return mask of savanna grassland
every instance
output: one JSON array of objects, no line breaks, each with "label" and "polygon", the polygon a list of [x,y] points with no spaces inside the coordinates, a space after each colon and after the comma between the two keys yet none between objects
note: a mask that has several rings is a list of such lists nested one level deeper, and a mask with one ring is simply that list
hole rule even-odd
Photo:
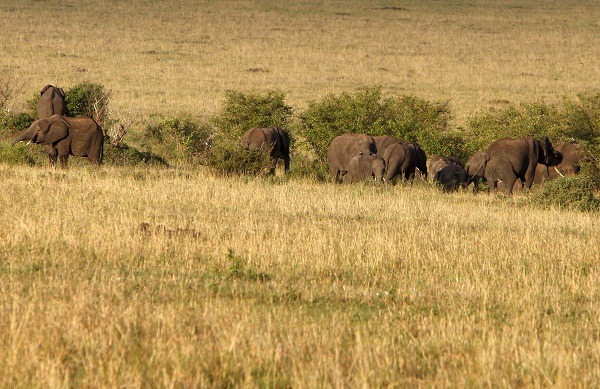
[{"label": "savanna grassland", "polygon": [[[206,168],[141,168],[104,166],[97,170],[78,163],[66,171],[42,167],[0,165],[0,387],[351,387],[480,386],[596,387],[600,381],[600,225],[599,214],[532,206],[526,194],[511,198],[466,192],[447,194],[421,182],[412,186],[338,185],[291,177],[223,177]],[[117,110],[135,112],[141,125],[147,118],[183,112],[202,117],[218,110],[227,89],[247,91],[281,89],[298,111],[322,96],[378,83],[386,94],[412,94],[438,101],[448,100],[458,127],[475,111],[510,101],[557,100],[600,88],[600,7],[594,2],[390,2],[150,1],[115,2],[7,1],[0,3],[1,53],[0,71],[21,87],[12,105],[18,110],[46,83],[69,87],[85,79],[100,82],[112,91],[111,104]]]}]

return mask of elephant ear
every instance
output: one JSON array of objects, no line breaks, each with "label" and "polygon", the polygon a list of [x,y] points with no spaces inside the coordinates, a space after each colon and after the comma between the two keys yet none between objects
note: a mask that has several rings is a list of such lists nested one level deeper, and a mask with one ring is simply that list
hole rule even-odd
[{"label": "elephant ear", "polygon": [[67,137],[69,133],[69,127],[66,121],[59,117],[55,118],[46,119],[44,125],[41,125],[41,130],[45,135],[43,143],[47,145],[53,144]]},{"label": "elephant ear", "polygon": [[63,88],[56,88],[56,89],[60,95],[64,98],[65,98],[65,94]]},{"label": "elephant ear", "polygon": [[46,85],[40,92],[40,96],[44,94],[51,86],[52,88],[52,85]]}]

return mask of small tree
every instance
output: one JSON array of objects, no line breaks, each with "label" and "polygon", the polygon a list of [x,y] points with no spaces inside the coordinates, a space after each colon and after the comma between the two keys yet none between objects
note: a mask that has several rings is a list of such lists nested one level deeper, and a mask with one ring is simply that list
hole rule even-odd
[{"label": "small tree", "polygon": [[224,105],[219,114],[212,118],[212,122],[221,134],[230,139],[240,139],[245,131],[254,127],[287,127],[292,115],[292,108],[285,103],[285,96],[282,92],[274,91],[268,91],[264,94],[254,93],[245,93],[237,91],[227,91]]},{"label": "small tree", "polygon": [[95,120],[103,128],[109,116],[109,104],[111,92],[105,89],[103,85],[86,81],[76,85],[65,92],[68,115],[73,117],[82,116],[88,116]]}]

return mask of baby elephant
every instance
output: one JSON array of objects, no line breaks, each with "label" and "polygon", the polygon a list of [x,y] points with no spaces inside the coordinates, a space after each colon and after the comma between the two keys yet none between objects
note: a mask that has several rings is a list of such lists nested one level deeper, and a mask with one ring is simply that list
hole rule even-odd
[{"label": "baby elephant", "polygon": [[344,183],[350,183],[359,182],[374,177],[376,181],[383,181],[383,178],[385,170],[385,163],[383,159],[374,155],[359,154],[351,158],[348,164],[347,172],[343,177]]},{"label": "baby elephant", "polygon": [[459,186],[464,187],[468,186],[469,182],[469,177],[467,173],[463,167],[456,163],[452,163],[445,166],[435,173],[433,180],[440,183],[443,187],[445,191],[450,191],[458,189]]}]

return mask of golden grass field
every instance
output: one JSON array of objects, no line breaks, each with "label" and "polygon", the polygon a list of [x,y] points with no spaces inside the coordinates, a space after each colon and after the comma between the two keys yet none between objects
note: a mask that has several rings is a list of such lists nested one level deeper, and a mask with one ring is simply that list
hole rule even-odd
[{"label": "golden grass field", "polygon": [[514,102],[554,101],[600,88],[600,8],[595,1],[465,1],[461,2],[413,1],[194,1],[173,0],[161,2],[145,0],[119,2],[103,0],[90,2],[56,0],[40,1],[3,0],[0,6],[0,27],[3,31],[1,72],[10,74],[24,83],[21,104],[48,83],[68,87],[85,80],[102,83],[113,92],[114,109],[133,111],[141,115],[163,115],[181,111],[202,115],[218,111],[226,90],[256,91],[275,89],[285,92],[291,105],[299,109],[327,94],[351,91],[360,86],[378,84],[389,94],[413,94],[431,100],[448,101],[460,124],[475,111],[506,101]]},{"label": "golden grass field", "polygon": [[[597,387],[600,380],[600,220],[597,214],[533,207],[525,194],[510,198],[465,192],[446,194],[425,184],[381,186],[366,183],[351,186],[283,178],[225,178],[203,169],[90,168],[84,163],[66,170],[0,164],[0,387],[517,387]],[[22,93],[13,104],[17,110],[48,82],[68,88],[86,79],[111,88],[114,109],[139,113],[141,119],[181,112],[202,116],[217,112],[226,90],[259,91],[280,88],[297,110],[326,95],[379,83],[388,94],[414,94],[431,100],[449,101],[459,126],[474,112],[501,101],[559,101],[565,96],[598,89],[600,77],[600,7],[594,2],[555,2],[321,1],[174,1],[5,1],[0,2],[1,53],[0,72],[21,83]]]}]

